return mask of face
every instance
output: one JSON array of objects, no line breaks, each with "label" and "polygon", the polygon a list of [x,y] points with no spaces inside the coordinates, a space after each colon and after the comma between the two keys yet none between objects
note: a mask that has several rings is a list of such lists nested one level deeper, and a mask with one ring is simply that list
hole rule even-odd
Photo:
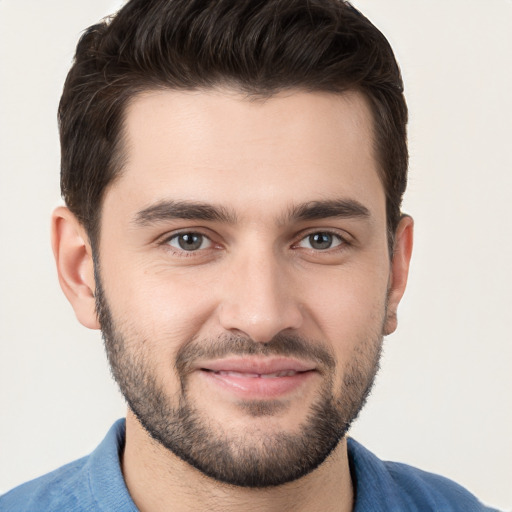
[{"label": "face", "polygon": [[387,331],[399,298],[393,287],[393,274],[387,246],[384,190],[379,178],[372,144],[371,117],[364,99],[356,94],[334,95],[296,92],[252,101],[230,91],[183,92],[162,91],[142,94],[128,107],[126,121],[126,165],[121,177],[107,189],[102,210],[101,234],[96,260],[96,296],[98,312],[113,373],[129,405],[143,427],[160,444],[211,477],[236,485],[257,487],[282,484],[306,474],[322,463],[342,438],[365,401],[377,370],[383,333]]}]

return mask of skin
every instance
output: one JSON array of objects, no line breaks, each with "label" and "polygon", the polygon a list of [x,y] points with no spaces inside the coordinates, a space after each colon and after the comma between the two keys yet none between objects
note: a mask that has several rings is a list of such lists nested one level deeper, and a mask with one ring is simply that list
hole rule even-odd
[{"label": "skin", "polygon": [[[234,334],[265,344],[279,334],[293,333],[309,340],[320,340],[333,354],[336,364],[332,386],[334,394],[340,389],[349,364],[358,352],[396,329],[396,311],[405,289],[412,246],[412,219],[403,216],[396,232],[394,258],[389,257],[386,233],[385,196],[373,150],[371,114],[363,97],[356,93],[338,95],[295,91],[262,100],[249,100],[232,90],[212,90],[191,92],[163,91],[145,93],[132,101],[125,116],[127,163],[121,176],[107,190],[103,201],[99,254],[103,287],[114,319],[125,335],[127,351],[135,356],[143,354],[171,401],[179,390],[179,380],[171,364],[180,348],[191,339],[209,339]],[[122,465],[128,490],[141,511],[177,510],[240,510],[351,511],[353,493],[344,438],[321,466],[298,480],[273,488],[251,489],[227,485],[207,477],[152,440],[129,409],[127,416],[127,439]],[[207,383],[197,371],[189,377],[189,395],[199,411],[231,435],[248,431],[256,446],[260,436],[280,432],[295,433],[325,382],[319,372],[280,399],[284,405],[276,414],[256,417],[240,406],[240,398]],[[61,285],[80,322],[90,328],[99,329],[94,300],[95,283],[91,248],[82,226],[64,206],[53,214],[53,244]],[[190,201],[224,208],[232,214],[230,219],[217,220],[164,218],[140,223],[141,212],[163,201]],[[295,206],[330,200],[348,200],[365,208],[367,215],[331,216],[306,220],[288,216]],[[175,234],[184,231],[204,234],[207,241],[198,251],[180,250]],[[334,245],[325,251],[311,246],[309,234],[332,232]]]}]

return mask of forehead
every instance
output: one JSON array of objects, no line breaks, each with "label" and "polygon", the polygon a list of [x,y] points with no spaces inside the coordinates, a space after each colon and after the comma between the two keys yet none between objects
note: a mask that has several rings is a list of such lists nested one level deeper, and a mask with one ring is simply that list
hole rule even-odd
[{"label": "forehead", "polygon": [[298,92],[281,93],[266,99],[251,99],[231,90],[214,90],[185,92],[166,90],[144,93],[133,99],[127,109],[125,119],[125,165],[121,176],[107,192],[106,202],[122,200],[124,209],[139,209],[161,200],[185,200],[219,204],[241,213],[263,211],[277,214],[296,203],[343,198],[356,199],[372,210],[384,210],[384,191],[378,175],[373,145],[371,112],[363,96],[353,92],[341,94]]}]

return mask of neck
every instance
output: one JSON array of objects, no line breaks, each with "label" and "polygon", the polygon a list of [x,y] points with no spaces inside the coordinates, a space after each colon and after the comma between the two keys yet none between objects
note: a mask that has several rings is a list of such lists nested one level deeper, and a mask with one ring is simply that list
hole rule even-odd
[{"label": "neck", "polygon": [[206,476],[161,446],[151,438],[129,410],[126,422],[126,443],[122,461],[122,470],[130,495],[141,512],[158,512],[171,509],[175,512],[198,512],[216,510],[227,512],[236,511],[281,512],[289,510],[296,512],[309,512],[321,510],[327,512],[348,512],[352,510],[353,500],[353,493],[347,452],[346,439],[342,440],[324,463],[314,471],[298,480],[276,487],[257,489],[237,487],[219,482]]}]

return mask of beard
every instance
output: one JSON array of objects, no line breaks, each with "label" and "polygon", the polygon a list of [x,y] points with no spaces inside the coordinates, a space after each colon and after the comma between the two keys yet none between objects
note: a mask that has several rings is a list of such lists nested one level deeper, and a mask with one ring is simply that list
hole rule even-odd
[{"label": "beard", "polygon": [[[111,371],[129,407],[148,434],[162,446],[204,474],[220,482],[243,487],[260,488],[281,485],[305,476],[323,463],[345,435],[363,407],[372,388],[378,370],[382,346],[382,331],[359,343],[344,368],[341,388],[335,389],[334,383],[337,364],[332,351],[322,343],[297,336],[280,334],[267,343],[260,343],[244,337],[228,335],[214,339],[190,339],[180,347],[173,362],[180,382],[180,388],[173,393],[166,391],[156,375],[156,366],[145,349],[145,339],[134,339],[122,332],[112,315],[99,276],[96,271],[96,307]],[[249,427],[234,433],[198,408],[189,392],[189,375],[196,360],[221,358],[229,355],[246,356],[289,356],[314,361],[323,378],[316,397],[309,407],[308,414],[296,432],[272,431]],[[274,416],[287,406],[282,400],[245,400],[238,405],[250,417]]]}]

